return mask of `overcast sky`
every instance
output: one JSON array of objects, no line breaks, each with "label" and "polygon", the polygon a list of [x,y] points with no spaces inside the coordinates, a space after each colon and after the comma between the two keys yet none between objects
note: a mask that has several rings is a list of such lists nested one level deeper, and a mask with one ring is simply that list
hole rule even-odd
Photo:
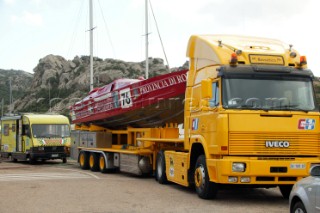
[{"label": "overcast sky", "polygon": [[[320,76],[320,62],[319,58],[320,43],[319,16],[320,0],[314,0],[179,0],[151,0],[152,5],[170,67],[179,67],[186,61],[186,49],[189,37],[193,34],[232,34],[276,38],[294,46],[301,54],[307,56],[308,64],[316,76]],[[39,60],[49,54],[59,55],[71,61],[77,55],[89,55],[89,35],[87,31],[89,27],[89,0],[0,0],[0,69],[19,69],[32,73]],[[94,6],[94,55],[103,58],[114,58],[126,61],[139,62],[145,60],[145,43],[144,39],[145,29],[145,0],[93,0]],[[149,6],[149,57],[164,57],[153,16]]]}]

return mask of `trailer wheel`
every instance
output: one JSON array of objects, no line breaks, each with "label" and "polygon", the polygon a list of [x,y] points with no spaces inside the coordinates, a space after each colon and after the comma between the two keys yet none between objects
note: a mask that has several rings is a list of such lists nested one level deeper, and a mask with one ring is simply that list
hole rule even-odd
[{"label": "trailer wheel", "polygon": [[196,191],[199,197],[203,199],[210,199],[215,197],[217,193],[218,189],[218,185],[209,181],[209,177],[206,164],[206,160],[204,155],[200,155],[197,160],[196,162],[194,174],[195,185]]},{"label": "trailer wheel", "polygon": [[102,173],[106,173],[107,171],[105,161],[105,159],[103,154],[100,154],[99,159],[99,164],[100,172]]},{"label": "trailer wheel", "polygon": [[166,171],[165,158],[164,151],[159,151],[157,155],[156,163],[155,178],[160,184],[164,184],[168,182],[167,179],[166,175]]},{"label": "trailer wheel", "polygon": [[89,160],[89,166],[91,171],[99,171],[99,157],[97,153],[92,152],[90,155]]},{"label": "trailer wheel", "polygon": [[81,169],[85,170],[88,169],[89,169],[89,160],[88,153],[82,151],[81,153],[80,151],[79,158],[79,162]]}]

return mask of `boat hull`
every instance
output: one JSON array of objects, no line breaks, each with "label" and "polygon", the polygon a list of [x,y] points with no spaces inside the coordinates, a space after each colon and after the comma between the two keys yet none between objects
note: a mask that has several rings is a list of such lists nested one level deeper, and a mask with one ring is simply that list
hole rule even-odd
[{"label": "boat hull", "polygon": [[[183,70],[132,83],[126,86],[111,90],[107,92],[99,92],[106,88],[101,88],[85,98],[71,107],[72,122],[76,124],[83,123],[88,125],[93,124],[112,129],[121,129],[128,126],[137,127],[147,127],[162,126],[166,123],[183,123],[184,102],[186,85],[186,76],[187,70]],[[117,88],[116,85],[110,85],[110,88]]]}]

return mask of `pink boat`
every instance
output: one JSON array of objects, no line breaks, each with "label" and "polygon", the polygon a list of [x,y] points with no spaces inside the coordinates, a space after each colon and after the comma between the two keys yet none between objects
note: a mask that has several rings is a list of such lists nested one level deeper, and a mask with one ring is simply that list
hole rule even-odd
[{"label": "pink boat", "polygon": [[94,124],[112,129],[120,129],[129,126],[136,127],[161,126],[165,124],[167,120],[177,123],[183,123],[183,118],[184,104],[183,104],[186,86],[186,76],[187,70],[183,70],[151,78],[146,80],[136,79],[118,79],[109,84],[91,91],[87,97],[71,106],[70,110],[73,123],[78,124]]}]

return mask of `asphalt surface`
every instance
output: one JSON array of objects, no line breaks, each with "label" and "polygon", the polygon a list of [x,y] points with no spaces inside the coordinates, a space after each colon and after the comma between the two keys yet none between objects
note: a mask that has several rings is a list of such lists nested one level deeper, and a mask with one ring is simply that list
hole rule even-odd
[{"label": "asphalt surface", "polygon": [[288,200],[283,199],[278,189],[232,189],[220,191],[216,200],[203,200],[198,197],[193,189],[188,188],[173,184],[161,185],[155,181],[153,177],[138,177],[121,173],[113,173],[103,174],[99,172],[93,172],[86,170],[81,170],[76,162],[69,160],[67,164],[63,164],[60,160],[31,165],[27,162],[20,162],[16,163],[5,161],[0,162],[0,213],[7,213],[18,212],[25,213],[73,213],[77,212],[84,213],[125,212],[123,213],[142,212],[216,212],[230,213],[233,212],[250,212],[254,213],[261,212],[289,212],[288,204]]}]

